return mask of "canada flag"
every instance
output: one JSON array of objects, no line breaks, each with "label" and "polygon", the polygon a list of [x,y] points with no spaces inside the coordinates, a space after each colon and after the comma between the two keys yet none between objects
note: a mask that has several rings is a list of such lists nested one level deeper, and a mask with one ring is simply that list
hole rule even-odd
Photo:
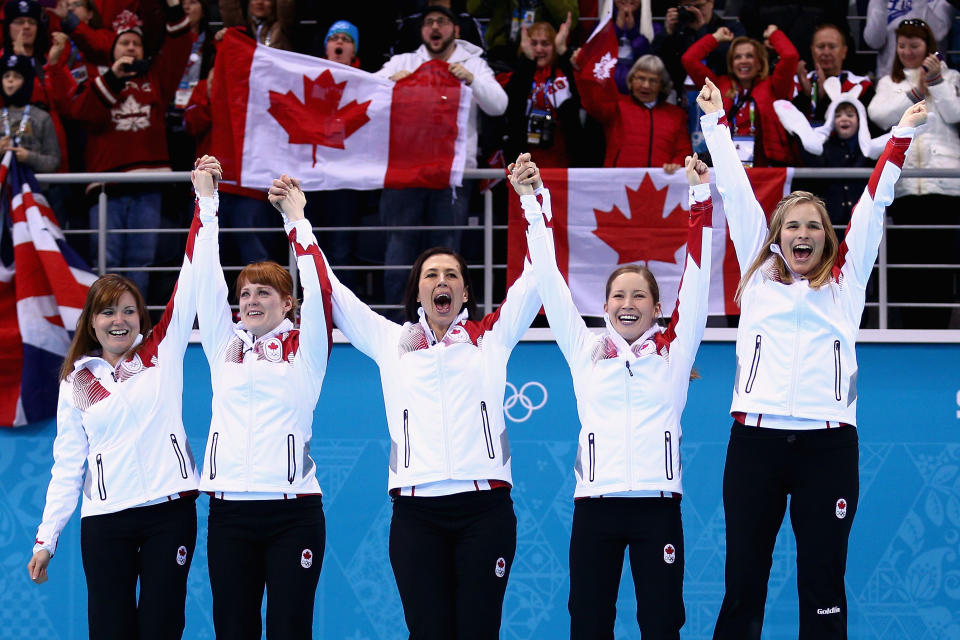
[{"label": "canada flag", "polygon": [[607,13],[581,48],[577,58],[577,64],[578,68],[575,73],[576,82],[578,87],[585,87],[589,84],[599,85],[614,84],[614,71],[618,57],[618,39],[615,31],[612,11]]},{"label": "canada flag", "polygon": [[221,161],[225,179],[247,188],[265,189],[281,171],[300,178],[305,190],[402,188],[407,187],[443,188],[461,184],[466,155],[466,131],[472,91],[450,73],[445,62],[431,61],[396,83],[343,64],[263,46],[233,30],[228,30],[217,53],[211,99],[213,116],[212,151]]},{"label": "canada flag", "polygon": [[[542,178],[551,195],[554,239],[558,267],[567,280],[574,302],[583,316],[602,316],[606,281],[610,273],[620,265],[638,263],[651,269],[659,285],[663,317],[669,317],[675,306],[685,259],[689,203],[689,184],[682,169],[671,175],[660,169],[543,169]],[[733,300],[740,277],[738,262],[728,233],[714,233],[709,313],[723,315],[740,313]],[[790,191],[792,168],[759,168],[746,170],[757,198],[769,216],[780,199]],[[525,221],[518,196],[510,197],[508,239],[508,281],[512,282],[521,272],[526,251]],[[712,183],[713,227],[720,230],[726,225],[721,196]]]}]

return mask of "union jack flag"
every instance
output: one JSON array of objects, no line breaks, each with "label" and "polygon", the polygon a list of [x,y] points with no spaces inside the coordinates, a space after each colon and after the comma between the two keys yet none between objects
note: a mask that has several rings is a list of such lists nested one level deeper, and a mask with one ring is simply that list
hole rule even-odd
[{"label": "union jack flag", "polygon": [[12,152],[8,151],[0,164],[0,207],[3,211],[3,223],[0,227],[0,426],[13,427],[53,417],[56,411],[58,391],[58,372],[69,346],[89,287],[96,277],[82,260],[66,243],[61,229],[31,170],[17,163]]}]

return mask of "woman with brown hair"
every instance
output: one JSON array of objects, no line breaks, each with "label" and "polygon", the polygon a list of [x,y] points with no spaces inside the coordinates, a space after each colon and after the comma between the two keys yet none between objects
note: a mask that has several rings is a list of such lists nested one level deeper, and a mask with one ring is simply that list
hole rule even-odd
[{"label": "woman with brown hair", "polygon": [[292,276],[276,262],[249,263],[238,275],[235,291],[239,304],[239,322],[234,322],[219,256],[217,202],[200,208],[201,227],[195,245],[195,260],[200,277],[197,289],[197,313],[202,345],[210,367],[213,392],[212,416],[199,488],[211,495],[207,549],[216,636],[233,639],[259,639],[262,634],[261,606],[265,588],[267,594],[266,637],[306,640],[312,637],[314,601],[325,547],[325,519],[314,459],[310,457],[313,417],[326,371],[331,342],[330,290],[326,268],[309,221],[302,214],[306,200],[299,188],[269,199],[281,212],[290,246],[296,256],[304,297],[298,326]]},{"label": "woman with brown hair", "polygon": [[[960,72],[950,68],[940,59],[932,30],[923,20],[913,18],[902,21],[896,28],[896,52],[891,73],[878,80],[876,93],[867,110],[870,119],[885,131],[895,124],[899,113],[922,99],[927,106],[928,118],[922,130],[918,131],[913,149],[903,168],[942,169],[960,169],[960,137],[957,126],[960,121]],[[896,198],[888,210],[893,222],[899,225],[956,225],[959,221],[960,181],[955,178],[904,178],[896,187]],[[895,302],[927,302],[952,303],[956,301],[955,269],[925,269],[919,273],[915,270],[891,269],[889,290]],[[895,232],[888,244],[888,263],[929,264],[933,255],[957,255],[960,239],[957,232],[918,229]],[[945,329],[950,319],[950,308],[924,308],[920,309],[894,309],[892,324],[899,327]]]},{"label": "woman with brown hair", "polygon": [[727,128],[721,91],[709,79],[697,99],[706,114],[701,119],[742,275],[736,295],[741,311],[736,347],[737,366],[731,410],[732,425],[723,478],[723,499],[726,528],[725,594],[713,638],[747,640],[760,639],[772,553],[788,504],[796,541],[801,640],[846,638],[847,611],[844,581],[849,531],[858,505],[857,365],[855,345],[865,301],[865,291],[882,238],[885,207],[893,200],[894,187],[915,132],[927,117],[923,102],[906,109],[852,214],[843,243],[839,243],[822,200],[810,193],[797,190],[780,201],[769,222],[756,199]]},{"label": "woman with brown hair", "polygon": [[[692,45],[682,56],[682,64],[696,86],[701,86],[708,78],[719,87],[723,101],[723,108],[731,125],[739,159],[749,166],[786,166],[795,164],[799,154],[789,136],[780,123],[773,106],[775,100],[792,98],[794,90],[794,77],[800,56],[787,36],[775,25],[769,25],[764,32],[764,40],[772,46],[780,58],[771,74],[767,51],[764,43],[745,36],[735,38],[728,27],[720,27],[715,33],[704,36]],[[715,49],[723,42],[730,42],[727,57],[727,74],[720,77],[702,62]]]},{"label": "woman with brown hair", "polygon": [[[152,327],[141,293],[130,279],[114,274],[102,275],[90,288],[61,371],[53,470],[43,515],[28,571],[36,583],[47,581],[47,568],[63,529],[75,509],[81,490],[84,496],[81,513],[81,549],[87,587],[90,638],[179,638],[183,632],[187,574],[193,557],[196,534],[197,471],[182,422],[183,357],[193,329],[197,275],[193,259],[194,242],[200,221],[194,217],[178,282],[158,325]],[[200,208],[211,199],[219,166],[215,161],[199,163],[192,177]]]},{"label": "woman with brown hair", "polygon": [[[502,408],[506,384],[506,366],[511,353],[542,305],[528,269],[512,284],[502,305],[495,311],[477,320],[475,294],[465,259],[449,248],[435,247],[420,254],[411,269],[402,303],[408,321],[400,326],[369,308],[329,273],[333,296],[333,321],[354,346],[379,366],[391,446],[387,486],[394,505],[389,538],[389,553],[411,639],[428,640],[475,639],[494,640],[499,636],[503,601],[516,547],[516,518],[510,493],[512,484],[510,447]],[[299,191],[297,182],[285,176],[270,188],[271,199]]]},{"label": "woman with brown hair", "polygon": [[[681,510],[681,415],[685,406],[694,361],[706,325],[713,236],[709,175],[706,165],[694,155],[685,158],[690,210],[686,253],[677,304],[665,329],[660,327],[660,292],[653,274],[643,265],[622,265],[607,278],[605,310],[606,330],[599,334],[586,327],[556,262],[551,235],[543,218],[551,218],[550,195],[539,180],[537,167],[520,159],[511,177],[528,221],[527,244],[537,283],[551,329],[572,373],[581,427],[575,469],[577,482],[569,553],[571,640],[613,637],[624,552],[628,550],[637,600],[637,621],[643,639],[676,640],[686,619],[682,595],[685,558]],[[539,187],[542,206],[533,193]]]}]

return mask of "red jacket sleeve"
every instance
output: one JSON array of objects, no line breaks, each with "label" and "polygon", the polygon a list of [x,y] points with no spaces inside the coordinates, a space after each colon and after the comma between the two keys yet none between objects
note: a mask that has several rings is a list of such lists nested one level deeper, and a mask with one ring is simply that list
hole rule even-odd
[{"label": "red jacket sleeve", "polygon": [[676,112],[676,121],[674,129],[674,139],[672,145],[676,155],[670,161],[675,164],[683,165],[685,158],[693,153],[690,135],[688,129],[688,117],[686,111],[678,108]]},{"label": "red jacket sleeve", "polygon": [[212,125],[210,102],[207,93],[207,79],[201,79],[195,87],[183,115],[185,128],[188,133],[196,138],[200,138],[208,132]]},{"label": "red jacket sleeve", "polygon": [[778,29],[770,35],[770,41],[778,55],[780,59],[776,65],[771,76],[771,89],[774,99],[781,99],[790,100],[793,96],[794,84],[793,80],[800,57],[794,45],[782,30]]},{"label": "red jacket sleeve", "polygon": [[582,107],[594,118],[603,123],[607,123],[615,117],[617,109],[618,92],[612,78],[604,83],[597,82],[591,78],[586,78],[582,72],[575,76],[576,87],[579,93]]},{"label": "red jacket sleeve", "polygon": [[112,29],[106,28],[96,29],[83,22],[79,22],[70,35],[71,39],[89,62],[97,65],[108,66],[112,65],[112,49],[116,34]]},{"label": "red jacket sleeve", "polygon": [[[717,84],[718,78],[714,72],[702,62],[720,45],[717,39],[711,34],[707,34],[692,44],[681,57],[682,65],[693,81],[696,87],[702,87],[707,77]],[[796,61],[793,66],[796,67]]]},{"label": "red jacket sleeve", "polygon": [[150,73],[154,74],[160,89],[161,97],[166,104],[172,102],[190,56],[192,48],[191,38],[187,37],[189,30],[189,21],[182,12],[178,12],[177,22],[168,21],[166,28],[167,35],[159,52],[152,64]]}]

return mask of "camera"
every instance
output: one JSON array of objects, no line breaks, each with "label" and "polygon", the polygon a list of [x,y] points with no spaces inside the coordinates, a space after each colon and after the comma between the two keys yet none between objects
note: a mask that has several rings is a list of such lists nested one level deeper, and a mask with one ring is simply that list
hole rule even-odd
[{"label": "camera", "polygon": [[686,3],[677,5],[678,13],[678,21],[681,26],[689,26],[697,22],[699,18],[698,13],[692,9]]},{"label": "camera", "polygon": [[555,120],[549,112],[535,109],[530,112],[527,121],[527,143],[531,145],[535,145],[541,148],[548,148],[552,146],[554,139]]},{"label": "camera", "polygon": [[139,59],[132,62],[121,65],[121,70],[128,72],[132,72],[138,75],[145,73],[149,70],[150,66],[149,60]]}]

